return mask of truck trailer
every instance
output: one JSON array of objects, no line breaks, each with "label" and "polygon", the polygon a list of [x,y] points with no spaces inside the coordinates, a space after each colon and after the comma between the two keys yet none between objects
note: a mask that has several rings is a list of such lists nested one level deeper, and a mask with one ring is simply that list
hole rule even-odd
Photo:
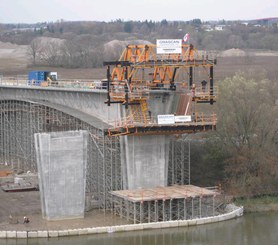
[{"label": "truck trailer", "polygon": [[58,76],[57,78],[57,72],[43,71],[29,71],[28,74],[28,85],[41,86],[47,86],[51,84],[52,85],[57,85],[58,81],[57,83]]}]

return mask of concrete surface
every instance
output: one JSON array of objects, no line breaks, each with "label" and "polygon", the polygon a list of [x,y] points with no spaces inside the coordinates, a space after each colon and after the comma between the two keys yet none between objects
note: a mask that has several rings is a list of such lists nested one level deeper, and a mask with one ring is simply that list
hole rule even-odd
[{"label": "concrete surface", "polygon": [[167,178],[169,155],[169,136],[161,135],[147,135],[142,137],[134,136],[125,136],[121,143],[124,145],[123,152],[125,160],[122,161],[123,165],[123,176],[124,180],[125,188],[129,190],[133,189],[146,188],[152,188],[160,186],[167,186]]},{"label": "concrete surface", "polygon": [[56,132],[35,134],[35,140],[39,178],[42,209],[42,214],[46,219],[51,220],[75,218],[84,217],[85,203],[86,170],[87,158],[87,149],[88,133],[85,131],[68,131],[66,132]]}]

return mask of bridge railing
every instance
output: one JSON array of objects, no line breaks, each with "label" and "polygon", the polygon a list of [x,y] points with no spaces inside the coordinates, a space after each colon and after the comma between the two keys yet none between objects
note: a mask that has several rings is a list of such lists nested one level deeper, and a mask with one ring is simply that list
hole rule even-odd
[{"label": "bridge railing", "polygon": [[81,90],[88,89],[98,89],[103,90],[101,89],[106,89],[106,86],[103,85],[100,80],[87,80],[83,79],[79,80],[75,79],[64,79],[56,81],[42,81],[39,83],[34,83],[34,81],[31,81],[27,79],[23,79],[15,77],[0,77],[0,85],[15,86],[22,86],[43,87],[49,87],[62,88],[83,89]]},{"label": "bridge railing", "polygon": [[[141,126],[148,126],[163,125],[158,123],[158,121],[157,117],[149,117],[148,123],[136,122],[129,114],[129,116],[110,121],[108,123],[111,127],[112,128],[130,127]],[[192,117],[191,121],[185,122],[177,122],[173,123],[173,127],[175,125],[199,125],[203,126],[208,125],[216,125],[217,121],[217,118],[215,113],[209,114],[200,113],[196,113],[191,116]]]}]

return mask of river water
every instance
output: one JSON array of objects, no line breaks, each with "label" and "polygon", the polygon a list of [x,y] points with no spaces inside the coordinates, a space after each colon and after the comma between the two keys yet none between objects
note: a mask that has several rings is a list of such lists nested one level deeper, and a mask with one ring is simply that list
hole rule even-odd
[{"label": "river water", "polygon": [[209,244],[218,245],[278,245],[278,212],[269,212],[265,213],[260,213],[246,214],[242,217],[228,221],[212,224],[190,227],[140,231],[93,235],[74,237],[43,239],[15,240],[0,240],[0,244],[9,245],[85,245],[184,245],[205,245]]}]

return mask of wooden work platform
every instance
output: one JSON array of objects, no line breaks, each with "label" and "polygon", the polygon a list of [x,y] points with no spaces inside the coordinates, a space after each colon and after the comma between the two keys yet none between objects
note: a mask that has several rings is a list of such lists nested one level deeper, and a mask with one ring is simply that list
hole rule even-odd
[{"label": "wooden work platform", "polygon": [[137,125],[139,124],[129,126],[127,127],[118,127],[114,128],[104,129],[104,134],[110,136],[131,135],[164,135],[171,134],[169,135],[175,134],[194,133],[199,132],[215,130],[217,125],[213,122],[193,122],[191,123],[187,123],[168,125],[162,125],[154,124],[143,126]]},{"label": "wooden work platform", "polygon": [[172,186],[164,187],[148,188],[133,190],[128,190],[112,191],[111,194],[118,197],[131,202],[142,202],[148,201],[163,200],[182,199],[189,198],[202,197],[215,196],[220,194],[218,190],[214,189],[210,189],[199,187],[192,185],[176,185]]}]

